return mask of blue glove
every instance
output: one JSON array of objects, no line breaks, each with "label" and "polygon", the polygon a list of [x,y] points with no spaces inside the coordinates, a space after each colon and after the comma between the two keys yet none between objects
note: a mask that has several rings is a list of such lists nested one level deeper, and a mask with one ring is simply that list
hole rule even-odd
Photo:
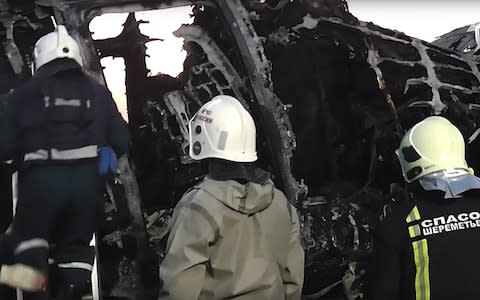
[{"label": "blue glove", "polygon": [[110,146],[101,146],[99,149],[98,172],[100,176],[115,175],[117,174],[118,168],[117,158],[113,150]]}]

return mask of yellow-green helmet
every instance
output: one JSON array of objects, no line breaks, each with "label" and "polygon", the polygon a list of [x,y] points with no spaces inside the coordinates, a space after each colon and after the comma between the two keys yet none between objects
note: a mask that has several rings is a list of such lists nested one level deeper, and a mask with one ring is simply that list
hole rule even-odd
[{"label": "yellow-green helmet", "polygon": [[465,143],[461,132],[451,123],[446,119],[442,117],[434,116],[425,119],[414,126],[404,135],[396,152],[399,159],[403,175],[405,179],[409,183],[426,175],[440,170],[451,169],[464,169],[468,171],[469,169],[465,160]]}]

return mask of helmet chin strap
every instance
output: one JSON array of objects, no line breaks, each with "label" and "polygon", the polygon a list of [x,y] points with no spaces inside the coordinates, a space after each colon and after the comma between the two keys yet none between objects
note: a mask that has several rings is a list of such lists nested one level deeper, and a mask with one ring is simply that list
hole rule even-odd
[{"label": "helmet chin strap", "polygon": [[462,169],[448,169],[444,170],[441,170],[424,176],[419,179],[419,183],[425,191],[441,191],[445,193],[444,199],[456,198],[460,198],[461,194],[469,190],[476,189],[480,189],[480,178],[476,177],[466,170]]},{"label": "helmet chin strap", "polygon": [[51,19],[55,29],[57,28],[57,23],[54,16],[51,16]]}]

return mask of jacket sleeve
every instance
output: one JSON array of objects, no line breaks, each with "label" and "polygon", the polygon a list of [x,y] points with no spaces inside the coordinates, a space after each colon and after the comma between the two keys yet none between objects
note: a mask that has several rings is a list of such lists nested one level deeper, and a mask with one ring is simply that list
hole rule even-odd
[{"label": "jacket sleeve", "polygon": [[119,112],[115,102],[111,94],[107,89],[104,92],[107,99],[108,114],[107,133],[107,141],[108,145],[112,147],[117,155],[117,157],[120,157],[126,153],[127,153],[129,144],[129,132],[127,124]]},{"label": "jacket sleeve", "polygon": [[374,236],[374,249],[370,259],[369,266],[367,272],[367,299],[380,300],[389,299],[394,300],[399,299],[400,291],[400,270],[404,267],[401,263],[401,257],[397,248],[392,240],[392,238],[399,235],[398,231],[390,233],[391,229],[398,229],[398,227],[389,222],[385,224],[380,224],[381,228],[379,230]]},{"label": "jacket sleeve", "polygon": [[14,152],[16,149],[16,142],[15,115],[15,105],[12,97],[11,96],[5,107],[4,111],[0,112],[0,164],[5,160],[13,159]]},{"label": "jacket sleeve", "polygon": [[180,204],[175,210],[170,235],[167,244],[167,253],[165,258],[160,267],[160,276],[164,284],[163,289],[168,295],[167,299],[172,300],[193,300],[198,299],[202,289],[209,259],[209,242],[213,241],[214,233],[212,226],[207,220],[202,209],[194,209],[190,206],[184,206]]},{"label": "jacket sleeve", "polygon": [[291,229],[289,251],[287,261],[287,272],[285,272],[283,278],[286,294],[286,300],[297,300],[301,299],[302,290],[304,278],[304,268],[305,262],[304,251],[300,241],[300,227],[298,215],[296,210],[293,206],[291,207],[292,213],[292,225]]}]

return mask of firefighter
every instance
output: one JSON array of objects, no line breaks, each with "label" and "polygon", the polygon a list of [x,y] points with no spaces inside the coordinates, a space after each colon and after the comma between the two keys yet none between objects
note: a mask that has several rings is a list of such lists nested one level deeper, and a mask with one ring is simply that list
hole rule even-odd
[{"label": "firefighter", "polygon": [[185,194],[175,208],[168,239],[166,256],[160,268],[160,276],[163,281],[167,299],[179,300],[208,299],[272,299],[300,299],[304,273],[304,253],[299,240],[299,220],[296,209],[289,203],[282,192],[275,188],[268,172],[253,166],[252,162],[257,161],[256,144],[256,131],[253,119],[239,101],[229,96],[219,95],[201,107],[189,124],[190,140],[190,156],[196,160],[209,160],[209,172],[203,181]]},{"label": "firefighter", "polygon": [[476,241],[480,233],[480,179],[475,177],[465,161],[465,145],[461,132],[445,118],[436,116],[427,118],[409,130],[402,139],[397,152],[404,178],[408,184],[409,200],[395,210],[380,225],[374,241],[374,250],[369,272],[369,294],[367,299],[378,300],[386,300],[405,299],[409,300],[474,299],[480,298],[477,271],[480,267],[480,243]]},{"label": "firefighter", "polygon": [[64,26],[58,26],[55,30],[39,39],[34,48],[33,67],[34,75],[30,81],[12,93],[0,124],[0,160],[14,158],[18,166],[18,202],[11,232],[0,237],[1,283],[32,292],[39,299],[47,299],[44,292],[48,275],[48,259],[51,254],[58,269],[53,273],[58,286],[57,299],[80,299],[81,294],[88,290],[95,250],[88,246],[103,210],[103,182],[98,170],[107,170],[106,166],[113,165],[113,149],[119,157],[128,150],[128,128],[118,111],[109,91],[81,70],[83,63],[78,44],[68,33]]}]

